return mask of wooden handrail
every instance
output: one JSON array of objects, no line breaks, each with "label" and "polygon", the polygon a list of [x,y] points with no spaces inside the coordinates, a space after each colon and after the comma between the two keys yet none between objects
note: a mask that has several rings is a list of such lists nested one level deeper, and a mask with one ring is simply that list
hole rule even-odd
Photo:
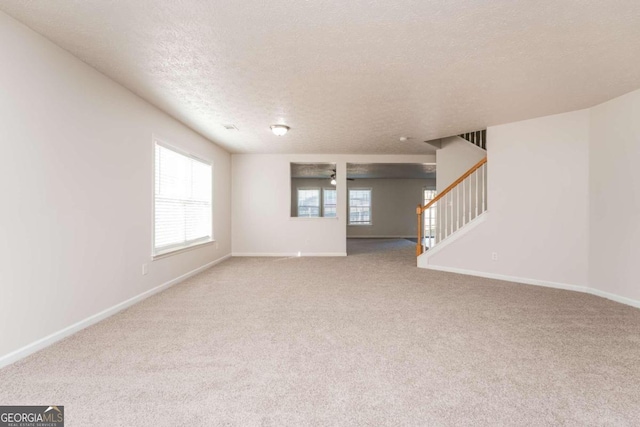
[{"label": "wooden handrail", "polygon": [[417,212],[418,215],[422,214],[426,210],[428,209],[440,199],[443,197],[478,169],[487,162],[487,156],[481,160],[456,180],[427,204],[421,207],[418,207]]}]

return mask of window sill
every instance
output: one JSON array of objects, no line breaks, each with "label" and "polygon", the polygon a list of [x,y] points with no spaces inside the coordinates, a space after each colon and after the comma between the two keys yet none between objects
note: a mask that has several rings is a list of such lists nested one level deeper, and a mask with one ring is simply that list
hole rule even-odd
[{"label": "window sill", "polygon": [[185,247],[170,249],[163,251],[152,256],[153,261],[164,258],[168,257],[203,247],[213,245],[216,241],[213,239],[206,241],[202,242],[198,242]]},{"label": "window sill", "polygon": [[348,226],[353,227],[369,227],[374,225],[371,223],[367,224],[348,224]]}]

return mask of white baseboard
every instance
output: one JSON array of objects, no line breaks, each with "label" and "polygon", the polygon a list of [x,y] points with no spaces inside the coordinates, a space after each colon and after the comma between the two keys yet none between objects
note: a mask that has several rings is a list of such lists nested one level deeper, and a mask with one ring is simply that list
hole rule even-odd
[{"label": "white baseboard", "polygon": [[512,276],[503,275],[494,273],[490,273],[456,268],[432,265],[428,265],[423,268],[434,270],[454,273],[474,276],[505,281],[553,288],[583,292],[586,292],[586,287],[578,285],[574,285],[548,281]]},{"label": "white baseboard", "polygon": [[595,296],[601,297],[633,307],[640,308],[640,301],[624,297],[589,287],[535,279],[491,273],[448,267],[432,265],[428,265],[423,268],[439,271],[468,275],[517,283],[532,285],[579,292],[591,294]]},{"label": "white baseboard", "polygon": [[636,300],[614,294],[596,289],[592,288],[588,288],[588,292],[594,295],[615,301],[620,303],[638,308],[640,308],[640,300]]},{"label": "white baseboard", "polygon": [[259,253],[232,253],[232,257],[288,257],[286,258],[295,257],[340,257],[347,256],[347,252],[340,252],[318,253],[306,253],[302,252],[294,253],[265,253],[261,252]]},{"label": "white baseboard", "polygon": [[377,235],[355,236],[351,236],[347,235],[347,239],[402,239],[417,238],[417,235],[405,236],[399,236]]},{"label": "white baseboard", "polygon": [[208,263],[163,284],[142,293],[71,325],[14,351],[0,357],[0,368],[4,367],[13,363],[49,346],[61,340],[103,320],[145,299],[187,279],[231,257],[230,254]]}]

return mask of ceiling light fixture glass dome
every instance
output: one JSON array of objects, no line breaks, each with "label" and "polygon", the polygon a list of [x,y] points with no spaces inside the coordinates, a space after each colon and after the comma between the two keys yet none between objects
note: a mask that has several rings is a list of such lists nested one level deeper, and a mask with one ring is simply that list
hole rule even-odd
[{"label": "ceiling light fixture glass dome", "polygon": [[276,125],[271,125],[270,127],[273,133],[277,136],[282,136],[286,134],[290,128],[288,126],[280,124],[274,124]]}]

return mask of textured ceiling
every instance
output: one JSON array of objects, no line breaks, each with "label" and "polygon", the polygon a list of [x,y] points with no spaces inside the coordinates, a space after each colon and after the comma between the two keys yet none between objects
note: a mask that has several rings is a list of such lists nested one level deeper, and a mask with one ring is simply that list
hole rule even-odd
[{"label": "textured ceiling", "polygon": [[291,163],[291,178],[329,178],[333,174],[336,169],[336,165],[333,163]]},{"label": "textured ceiling", "polygon": [[[233,152],[296,153],[429,153],[435,148],[421,142],[502,123],[588,107],[640,87],[640,2],[636,0],[467,0],[366,0],[332,1],[249,0],[237,1],[187,0],[65,0],[49,1],[1,0],[0,8],[205,136]],[[280,121],[293,128],[284,138],[270,135],[269,125]],[[235,124],[239,131],[227,131],[221,124]],[[401,135],[414,138],[400,143]]]},{"label": "textured ceiling", "polygon": [[379,163],[375,164],[347,164],[347,178],[353,178],[394,179],[435,179],[436,165],[430,164],[388,164]]},{"label": "textured ceiling", "polygon": [[[349,163],[347,166],[347,178],[357,179],[435,179],[436,165],[430,164],[399,164],[379,163],[353,164]],[[291,163],[291,178],[329,178],[334,172],[336,168],[335,164],[329,163]]]}]

